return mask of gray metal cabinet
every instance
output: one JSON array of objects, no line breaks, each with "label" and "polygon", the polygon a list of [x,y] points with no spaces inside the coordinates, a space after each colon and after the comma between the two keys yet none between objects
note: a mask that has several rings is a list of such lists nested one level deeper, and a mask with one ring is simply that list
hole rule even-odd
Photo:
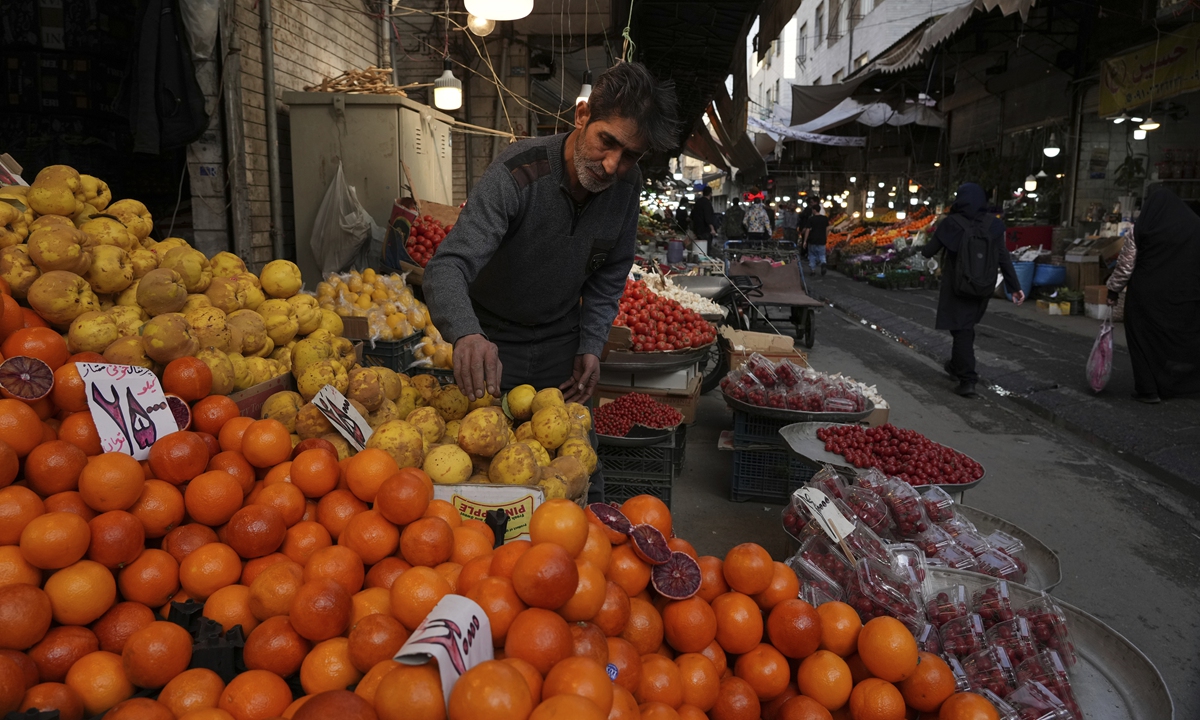
[{"label": "gray metal cabinet", "polygon": [[403,97],[322,93],[284,92],[283,99],[290,108],[292,175],[297,261],[309,290],[314,288],[320,274],[311,248],[312,227],[320,205],[341,161],[347,182],[355,188],[357,198],[378,225],[386,226],[395,200],[402,195],[401,188],[410,184],[405,180],[402,162],[413,174],[412,182],[421,199],[446,204],[452,203],[451,116]]}]

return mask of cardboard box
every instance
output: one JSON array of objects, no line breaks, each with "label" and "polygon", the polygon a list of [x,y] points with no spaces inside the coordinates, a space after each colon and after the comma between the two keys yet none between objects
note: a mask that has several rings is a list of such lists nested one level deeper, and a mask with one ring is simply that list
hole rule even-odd
[{"label": "cardboard box", "polygon": [[1107,300],[1107,294],[1108,290],[1105,285],[1090,285],[1083,288],[1084,296],[1084,302],[1088,304],[1106,304]]},{"label": "cardboard box", "polygon": [[599,384],[614,387],[646,388],[686,390],[696,376],[698,368],[696,364],[684,370],[665,372],[641,372],[633,373],[611,368],[601,368]]},{"label": "cardboard box", "polygon": [[876,406],[875,410],[866,418],[865,423],[868,427],[877,427],[886,424],[889,420],[890,408],[885,405],[883,406]]},{"label": "cardboard box", "polygon": [[609,335],[601,354],[600,359],[603,362],[611,351],[616,351],[627,350],[632,347],[633,334],[631,329],[627,327],[614,325],[610,327]]},{"label": "cardboard box", "polygon": [[483,521],[487,512],[491,510],[504,509],[510,518],[504,540],[508,542],[521,539],[529,539],[529,522],[534,510],[545,500],[543,490],[535,486],[507,486],[488,484],[465,484],[434,485],[434,498],[450,502],[464,519],[475,519]]},{"label": "cardboard box", "polygon": [[1099,255],[1080,255],[1073,257],[1069,253],[1066,258],[1067,276],[1067,285],[1069,289],[1078,291],[1090,285],[1099,285],[1101,277],[1100,272]]},{"label": "cardboard box", "polygon": [[637,392],[649,395],[656,401],[674,408],[681,413],[685,424],[691,424],[695,419],[696,408],[699,400],[702,378],[698,374],[690,383],[688,388],[683,390],[597,385],[594,395],[597,406],[611,402],[632,392]]},{"label": "cardboard box", "polygon": [[286,373],[277,377],[228,396],[236,403],[242,416],[259,419],[262,407],[269,397],[279,392],[296,390],[295,382],[291,373]]},{"label": "cardboard box", "polygon": [[719,331],[727,343],[729,364],[729,370],[735,370],[741,368],[752,354],[756,352],[775,362],[787,359],[802,367],[807,367],[807,355],[795,347],[795,341],[792,337],[767,333],[745,331],[723,326]]}]

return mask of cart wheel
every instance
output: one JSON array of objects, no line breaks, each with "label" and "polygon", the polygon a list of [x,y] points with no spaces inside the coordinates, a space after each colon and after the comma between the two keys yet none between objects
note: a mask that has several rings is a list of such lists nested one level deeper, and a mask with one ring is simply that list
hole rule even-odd
[{"label": "cart wheel", "polygon": [[805,347],[810,349],[814,346],[815,326],[814,311],[810,308],[806,308],[803,313],[803,319],[802,326],[797,328],[797,332],[798,338],[802,334]]},{"label": "cart wheel", "polygon": [[728,371],[728,359],[721,339],[719,338],[711,346],[707,355],[699,368],[702,374],[702,394],[706,394],[716,388]]}]

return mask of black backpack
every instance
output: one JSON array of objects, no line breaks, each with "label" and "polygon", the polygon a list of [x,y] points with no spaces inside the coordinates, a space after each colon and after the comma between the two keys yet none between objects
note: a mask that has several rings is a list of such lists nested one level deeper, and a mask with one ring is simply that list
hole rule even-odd
[{"label": "black backpack", "polygon": [[952,276],[950,280],[952,289],[956,295],[966,298],[982,299],[991,297],[995,290],[999,264],[998,255],[983,220],[972,221],[964,218],[955,218],[963,228],[963,232]]}]

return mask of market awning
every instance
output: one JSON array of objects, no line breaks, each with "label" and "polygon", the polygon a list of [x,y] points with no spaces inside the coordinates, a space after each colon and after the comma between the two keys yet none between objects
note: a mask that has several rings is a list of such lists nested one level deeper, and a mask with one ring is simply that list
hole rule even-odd
[{"label": "market awning", "polygon": [[849,82],[832,85],[823,85],[809,86],[791,85],[792,98],[790,126],[803,125],[820,117],[832,110],[849,97],[857,88],[863,79],[859,78]]},{"label": "market awning", "polygon": [[789,128],[773,122],[760,120],[751,116],[748,121],[749,127],[763,132],[754,134],[768,133],[789,139],[794,139],[820,145],[850,147],[863,147],[866,143],[866,137],[826,135],[799,131],[795,128]]},{"label": "market awning", "polygon": [[707,163],[728,171],[728,165],[719,145],[711,135],[707,126],[702,122],[697,124],[696,129],[688,139],[685,145],[685,152]]},{"label": "market awning", "polygon": [[968,1],[933,20],[923,23],[903,37],[886,52],[856,74],[862,77],[876,71],[887,73],[898,72],[920,63],[925,53],[942,43],[963,26],[977,11],[986,13],[998,8],[1005,17],[1019,12],[1023,20],[1027,19],[1029,10],[1036,4],[1036,0],[966,0]]},{"label": "market awning", "polygon": [[864,103],[852,98],[846,98],[830,111],[815,119],[800,125],[794,125],[788,130],[801,133],[821,133],[851,122],[855,122],[872,127],[877,127],[883,125],[900,126],[912,124],[935,127],[944,127],[945,119],[942,114],[924,105],[918,104],[906,104],[898,110],[883,102]]},{"label": "market awning", "polygon": [[779,37],[784,27],[795,15],[803,0],[765,0],[759,10],[758,48],[760,52],[770,43]]}]

